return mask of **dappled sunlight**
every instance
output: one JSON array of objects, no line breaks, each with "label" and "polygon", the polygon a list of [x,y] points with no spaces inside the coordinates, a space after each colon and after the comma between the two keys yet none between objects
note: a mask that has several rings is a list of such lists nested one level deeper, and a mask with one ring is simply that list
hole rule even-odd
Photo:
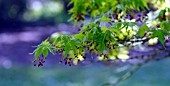
[{"label": "dappled sunlight", "polygon": [[38,0],[30,0],[30,4],[28,4],[28,8],[34,10],[42,10],[43,6],[42,7],[42,2]]},{"label": "dappled sunlight", "polygon": [[0,56],[0,67],[2,67],[6,69],[10,69],[12,66],[12,61],[9,59],[5,57]]},{"label": "dappled sunlight", "polygon": [[0,40],[1,38],[0,44],[4,44],[2,43],[7,44],[13,44],[19,42],[35,42],[40,41],[40,36],[42,35],[38,32],[33,32],[29,31],[31,32],[27,32],[13,33],[4,33],[0,34]]},{"label": "dappled sunlight", "polygon": [[60,13],[62,13],[64,8],[62,1],[45,0],[29,0],[27,4],[27,8],[28,10],[24,13],[23,18],[24,20],[29,21],[36,21],[43,17],[50,18],[51,18],[59,14]]},{"label": "dappled sunlight", "polygon": [[[57,28],[53,26],[54,27],[27,27],[23,28],[26,30],[19,32],[8,32],[0,33],[0,37],[1,41],[0,40],[0,45],[3,44],[13,44],[19,42],[38,42],[42,40],[42,38],[48,35],[50,35],[50,34],[55,32],[59,30],[55,29]],[[68,27],[69,27],[68,25],[66,28],[65,31],[67,28]]]}]

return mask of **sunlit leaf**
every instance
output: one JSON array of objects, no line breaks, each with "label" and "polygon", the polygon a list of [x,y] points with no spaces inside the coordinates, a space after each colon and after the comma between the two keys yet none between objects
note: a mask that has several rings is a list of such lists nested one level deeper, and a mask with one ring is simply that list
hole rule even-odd
[{"label": "sunlit leaf", "polygon": [[170,31],[170,22],[163,21],[162,23],[161,21],[161,28],[166,29],[164,30]]},{"label": "sunlit leaf", "polygon": [[145,32],[149,30],[148,26],[145,24],[144,24],[139,28],[138,35],[139,33],[140,37],[143,37],[145,33]]},{"label": "sunlit leaf", "polygon": [[69,52],[71,48],[69,44],[67,44],[66,46],[65,44],[64,52],[65,50],[64,57],[66,57]]},{"label": "sunlit leaf", "polygon": [[79,34],[75,34],[74,37],[75,38],[81,40],[79,41],[83,41],[83,38],[86,36],[84,34],[80,33]]},{"label": "sunlit leaf", "polygon": [[53,51],[52,47],[47,47],[50,52],[54,55],[54,49]]},{"label": "sunlit leaf", "polygon": [[164,47],[164,36],[166,33],[162,30],[152,30],[153,34],[152,36],[153,38],[158,37],[159,40]]},{"label": "sunlit leaf", "polygon": [[39,47],[35,50],[34,58],[33,62],[34,61],[43,53],[43,47],[41,46]]},{"label": "sunlit leaf", "polygon": [[43,48],[43,53],[45,59],[48,55],[48,48]]},{"label": "sunlit leaf", "polygon": [[105,22],[110,22],[111,20],[111,19],[105,16],[101,18],[99,18],[99,19]]}]

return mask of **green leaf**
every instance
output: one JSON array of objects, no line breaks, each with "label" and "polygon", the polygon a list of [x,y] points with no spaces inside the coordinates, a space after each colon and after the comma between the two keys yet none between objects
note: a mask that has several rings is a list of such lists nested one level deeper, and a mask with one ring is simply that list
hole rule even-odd
[{"label": "green leaf", "polygon": [[102,26],[101,29],[104,33],[107,29],[107,27],[106,26]]},{"label": "green leaf", "polygon": [[157,36],[157,30],[151,30],[152,33],[153,31],[152,38],[158,37]]},{"label": "green leaf", "polygon": [[65,58],[68,54],[71,48],[69,44],[65,45],[64,51],[65,50],[64,56]]},{"label": "green leaf", "polygon": [[169,31],[170,31],[170,22],[163,21],[162,23],[161,21],[161,28],[166,30]]},{"label": "green leaf", "polygon": [[121,31],[115,28],[111,28],[113,29],[110,29],[110,31],[118,35],[121,34]]},{"label": "green leaf", "polygon": [[52,44],[54,45],[58,45],[56,44],[59,43],[62,39],[62,37],[60,36],[54,40]]},{"label": "green leaf", "polygon": [[32,61],[35,61],[43,52],[43,48],[44,47],[41,46],[37,47],[36,51],[35,49],[34,60]]},{"label": "green leaf", "polygon": [[66,45],[69,41],[70,39],[70,37],[68,35],[64,35],[62,39]]},{"label": "green leaf", "polygon": [[47,47],[50,52],[54,55],[54,52],[51,46],[49,46]]},{"label": "green leaf", "polygon": [[75,34],[74,37],[74,38],[78,39],[82,42],[85,36],[84,34],[80,33],[79,34]]},{"label": "green leaf", "polygon": [[145,33],[145,31],[148,31],[149,29],[147,25],[145,24],[143,24],[139,29],[138,34],[141,36],[139,37],[143,37]]},{"label": "green leaf", "polygon": [[129,21],[128,26],[130,26],[132,29],[134,25],[135,27],[136,23],[134,22],[130,22]]},{"label": "green leaf", "polygon": [[74,40],[72,40],[70,41],[71,47],[73,50],[75,54],[77,49],[76,46],[80,45]]},{"label": "green leaf", "polygon": [[106,37],[105,35],[105,40],[111,40],[112,36],[111,38],[111,32],[108,30],[107,29],[105,33]]},{"label": "green leaf", "polygon": [[105,16],[101,18],[98,19],[103,21],[106,22],[110,22],[111,20],[111,19]]},{"label": "green leaf", "polygon": [[116,22],[113,26],[113,27],[120,28],[121,28],[122,24],[122,22]]},{"label": "green leaf", "polygon": [[144,7],[148,8],[147,1],[143,0],[141,0],[143,3]]},{"label": "green leaf", "polygon": [[[100,34],[100,37],[98,37],[98,39],[97,39],[97,43],[99,43],[99,46],[98,49],[101,54],[103,52],[103,50],[105,50],[106,49],[106,44],[105,44],[106,36],[109,35],[109,33],[110,31],[106,31],[105,33],[102,33]],[[111,34],[111,33],[110,34]]]},{"label": "green leaf", "polygon": [[64,56],[65,58],[71,49],[74,51],[75,54],[77,50],[76,46],[80,46],[79,45],[75,40],[70,40],[65,46],[64,50],[65,50]]},{"label": "green leaf", "polygon": [[43,53],[45,60],[48,55],[48,48],[43,48]]},{"label": "green leaf", "polygon": [[159,40],[162,44],[164,47],[164,31],[163,30],[159,30],[158,29],[157,34]]},{"label": "green leaf", "polygon": [[164,38],[165,32],[162,30],[151,30],[151,32],[153,32],[152,36],[153,38],[158,37],[159,40],[164,47]]},{"label": "green leaf", "polygon": [[125,8],[122,6],[124,5],[118,4],[116,7],[124,11],[125,11]]}]

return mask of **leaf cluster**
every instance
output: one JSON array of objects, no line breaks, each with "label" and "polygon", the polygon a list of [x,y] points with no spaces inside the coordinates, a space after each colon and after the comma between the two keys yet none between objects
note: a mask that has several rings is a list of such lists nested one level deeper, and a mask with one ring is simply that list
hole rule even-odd
[{"label": "leaf cluster", "polygon": [[[160,11],[157,15],[153,20],[157,21],[158,22],[156,27],[151,26],[151,27],[147,25],[146,20],[148,19],[143,19],[139,21],[138,20],[140,19],[134,19],[137,17],[142,17],[140,16],[142,15],[138,16],[134,13],[138,12],[142,12],[145,17],[147,13],[146,10],[149,10],[148,4],[147,0],[71,0],[69,4],[73,4],[73,8],[68,11],[72,14],[70,20],[74,20],[75,24],[77,24],[77,22],[82,22],[85,20],[85,16],[89,16],[92,21],[85,25],[82,25],[81,30],[76,34],[70,35],[65,34],[65,35],[61,34],[58,36],[53,38],[49,38],[44,41],[39,45],[37,47],[33,53],[34,53],[34,61],[35,61],[42,56],[45,60],[48,55],[49,52],[53,54],[57,54],[62,55],[63,59],[64,59],[65,63],[71,65],[71,63],[75,64],[76,65],[79,61],[83,61],[86,60],[86,53],[90,52],[94,54],[98,57],[97,60],[104,61],[114,60],[119,59],[123,61],[130,59],[128,50],[130,49],[133,44],[128,45],[130,44],[128,43],[141,41],[146,43],[149,39],[158,37],[157,38],[165,48],[165,41],[164,36],[167,35],[169,36],[170,25],[169,18],[170,16],[165,14],[170,12],[169,8],[166,8]],[[145,23],[142,26],[138,26],[136,23],[141,22]],[[126,17],[130,15],[130,20]],[[104,24],[109,24],[109,26],[108,26]],[[149,36],[148,33],[152,33]],[[93,19],[96,18],[95,20]]]}]

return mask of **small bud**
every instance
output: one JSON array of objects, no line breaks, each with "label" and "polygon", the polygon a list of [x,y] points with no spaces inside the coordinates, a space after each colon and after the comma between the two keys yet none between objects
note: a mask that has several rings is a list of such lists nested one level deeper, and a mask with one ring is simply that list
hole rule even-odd
[{"label": "small bud", "polygon": [[59,64],[62,64],[62,61],[60,61]]},{"label": "small bud", "polygon": [[45,61],[42,61],[42,63],[45,63]]},{"label": "small bud", "polygon": [[67,61],[65,61],[65,65],[67,65]]},{"label": "small bud", "polygon": [[69,58],[70,62],[72,59],[73,58]]}]

